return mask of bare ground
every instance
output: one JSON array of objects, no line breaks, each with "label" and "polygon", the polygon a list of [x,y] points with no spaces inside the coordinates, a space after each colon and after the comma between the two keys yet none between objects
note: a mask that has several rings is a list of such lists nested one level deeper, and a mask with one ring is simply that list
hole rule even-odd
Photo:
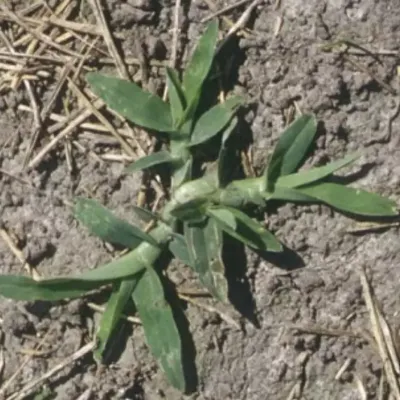
[{"label": "bare ground", "polygon": [[[218,316],[192,304],[187,305],[187,314],[196,347],[198,390],[188,397],[196,400],[227,399],[377,399],[389,391],[382,360],[373,341],[365,339],[372,327],[360,281],[360,268],[365,267],[376,297],[393,332],[395,344],[400,323],[399,307],[400,243],[397,227],[351,233],[357,226],[354,221],[320,206],[301,207],[287,205],[268,212],[269,227],[299,256],[268,262],[249,252],[246,260],[231,259],[231,268],[241,270],[246,266],[247,283],[233,288],[237,305],[249,316],[247,288],[253,293],[255,309],[252,321],[258,321],[259,327],[243,317],[244,331],[237,330]],[[249,23],[250,33],[240,40],[233,61],[239,65],[235,89],[256,103],[245,116],[253,135],[254,168],[259,171],[283,127],[288,113],[295,105],[305,112],[314,112],[324,125],[311,160],[315,164],[361,149],[365,155],[353,170],[359,186],[400,200],[400,119],[396,116],[399,100],[400,5],[397,0],[365,1],[336,0],[318,1],[283,0],[262,2]],[[3,229],[39,274],[49,276],[72,273],[108,260],[113,256],[110,250],[76,223],[64,201],[80,194],[93,196],[122,216],[132,220],[130,205],[134,202],[141,183],[140,175],[122,176],[121,146],[109,135],[101,137],[82,127],[60,142],[35,167],[25,172],[21,171],[32,133],[32,114],[21,109],[21,105],[30,106],[30,99],[22,82],[14,92],[6,90],[10,80],[3,81],[0,102],[0,222]],[[4,364],[2,385],[22,366],[6,390],[7,398],[75,352],[91,338],[98,314],[88,307],[88,301],[101,303],[101,298],[57,304],[21,303],[0,299],[0,310]],[[128,325],[115,359],[104,371],[99,371],[90,354],[67,367],[36,389],[41,394],[47,386],[56,399],[77,399],[86,392],[94,399],[179,399],[184,398],[169,387],[146,348],[140,326]],[[106,15],[125,57],[140,57],[140,45],[146,46],[149,59],[162,61],[171,58],[174,2],[122,1],[108,0]],[[200,21],[211,13],[206,1],[193,1],[179,11],[181,31],[178,44],[178,60],[183,59],[205,25]],[[0,240],[0,265],[2,273],[24,273],[21,262],[4,240]],[[40,108],[46,103],[59,75],[52,65],[50,76],[32,82]],[[52,111],[64,115],[81,106],[73,94],[65,104],[68,95],[64,88]],[[340,39],[350,40],[370,50],[372,55],[351,47],[345,55],[338,46],[330,51],[322,51],[322,46]],[[68,19],[96,24],[92,9],[84,2]],[[163,81],[158,67],[151,67],[147,88],[163,91]],[[17,25],[2,15],[0,19],[2,31],[8,38]],[[30,160],[52,139],[45,128]],[[192,285],[178,269],[172,274],[178,283]],[[243,11],[243,6],[225,14],[235,21]],[[42,338],[44,346],[38,352],[31,351]],[[129,72],[140,76],[140,68],[132,65]],[[216,10],[234,2],[215,2]],[[107,51],[100,35],[97,47]],[[141,134],[139,140],[146,149],[146,138]],[[229,309],[223,311],[237,318],[237,314]],[[79,42],[71,48],[80,52]],[[14,1],[24,9],[28,4]],[[117,161],[109,161],[110,155],[116,156]]]}]

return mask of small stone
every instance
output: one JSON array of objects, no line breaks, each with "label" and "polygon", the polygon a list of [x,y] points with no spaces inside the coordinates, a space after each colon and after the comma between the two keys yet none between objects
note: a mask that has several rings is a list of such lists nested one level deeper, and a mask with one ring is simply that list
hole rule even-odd
[{"label": "small stone", "polygon": [[67,306],[68,313],[74,315],[80,315],[83,307],[85,303],[82,299],[76,299],[71,301],[70,301]]},{"label": "small stone", "polygon": [[14,335],[18,336],[23,333],[27,333],[33,331],[33,326],[32,324],[24,313],[17,309],[13,308],[13,309],[7,312],[3,316],[2,330],[10,332]]},{"label": "small stone", "polygon": [[115,11],[113,15],[113,23],[119,27],[126,28],[130,28],[136,23],[151,23],[154,17],[154,12],[147,11],[137,8],[131,6],[131,5],[125,3],[120,5],[120,8]]},{"label": "small stone", "polygon": [[163,60],[166,58],[167,50],[166,46],[162,40],[151,35],[149,35],[146,40],[147,54],[149,58],[159,60]]},{"label": "small stone", "polygon": [[41,240],[34,237],[27,240],[27,244],[23,250],[24,256],[30,263],[35,264],[39,263],[42,259],[46,258],[47,255],[51,246],[51,244],[45,240]]},{"label": "small stone", "polygon": [[129,5],[139,9],[149,11],[154,10],[154,1],[152,0],[127,0],[127,4],[129,4]]}]

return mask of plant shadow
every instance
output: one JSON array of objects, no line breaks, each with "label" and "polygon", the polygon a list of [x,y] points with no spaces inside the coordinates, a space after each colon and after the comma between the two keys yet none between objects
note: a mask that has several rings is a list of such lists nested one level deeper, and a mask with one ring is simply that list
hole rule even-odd
[{"label": "plant shadow", "polygon": [[[208,77],[203,85],[202,93],[198,107],[195,115],[198,117],[215,105],[221,93],[228,93],[233,90],[235,85],[238,81],[239,71],[245,60],[245,56],[244,51],[239,47],[239,38],[233,37],[224,44],[215,56],[211,70]],[[214,161],[218,157],[221,139],[221,134],[217,134],[205,143],[194,148],[197,167],[196,168],[197,174],[201,175],[199,166],[206,162]],[[243,111],[239,110],[237,114],[239,122],[237,129],[242,127]],[[246,131],[246,136],[251,137],[248,133]]]},{"label": "plant shadow", "polygon": [[239,313],[259,329],[260,324],[257,318],[256,311],[256,305],[247,274],[247,259],[244,246],[239,242],[226,235],[224,236],[223,257],[226,267],[226,278],[228,282],[229,291],[228,295],[231,303]]},{"label": "plant shadow", "polygon": [[[133,332],[133,328],[132,324],[121,318],[116,325],[108,341],[103,353],[102,363],[105,365],[109,365],[117,362],[125,351],[129,338]],[[90,301],[96,304],[101,304],[106,305],[112,292],[111,288],[107,288],[95,293],[85,296],[85,300]],[[94,320],[95,311],[87,306],[82,306],[80,313],[82,319],[87,318]],[[130,300],[126,305],[123,313],[126,315],[131,315],[134,310],[133,302]]]},{"label": "plant shadow", "polygon": [[145,394],[143,386],[145,379],[144,377],[139,375],[139,377],[135,379],[135,380],[131,387],[130,387],[124,392],[125,398],[135,400],[140,400],[145,398]]},{"label": "plant shadow", "polygon": [[279,253],[276,253],[264,251],[256,251],[259,258],[273,265],[278,268],[288,271],[293,271],[305,267],[305,263],[301,256],[295,251],[284,245],[283,246],[283,251]]},{"label": "plant shadow", "polygon": [[220,48],[215,56],[214,65],[220,77],[221,88],[227,92],[233,89],[239,78],[239,69],[244,63],[246,59],[245,51],[241,49],[239,43],[241,39],[236,36],[231,36],[229,40]]},{"label": "plant shadow", "polygon": [[317,121],[317,124],[315,136],[312,142],[309,146],[307,150],[297,168],[298,171],[310,157],[310,156],[314,155],[317,150],[318,150],[317,146],[317,142],[318,138],[327,134],[327,131],[325,125],[323,121]]},{"label": "plant shadow", "polygon": [[336,176],[334,175],[329,178],[330,182],[339,184],[344,185],[348,185],[361,179],[366,177],[371,170],[376,166],[376,163],[372,162],[364,164],[355,172],[344,176]]},{"label": "plant shadow", "polygon": [[[114,331],[104,351],[103,360],[104,365],[110,365],[116,363],[121,357],[126,349],[129,339],[133,333],[133,325],[124,320],[120,319],[116,326]],[[130,302],[130,309],[134,308],[133,307],[132,302]]]}]

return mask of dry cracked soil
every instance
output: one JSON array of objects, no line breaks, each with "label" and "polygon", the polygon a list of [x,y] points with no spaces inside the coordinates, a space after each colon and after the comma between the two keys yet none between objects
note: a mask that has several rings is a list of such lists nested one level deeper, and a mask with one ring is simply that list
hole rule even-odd
[{"label": "dry cracked soil", "polygon": [[[380,391],[387,392],[381,357],[363,334],[371,329],[359,274],[361,267],[365,269],[383,313],[395,334],[400,326],[400,244],[398,226],[353,233],[359,226],[353,220],[321,206],[302,206],[284,205],[268,212],[268,226],[293,251],[290,257],[266,261],[249,251],[241,258],[231,257],[229,267],[244,272],[233,288],[238,309],[244,312],[242,331],[237,329],[215,314],[188,303],[186,311],[196,350],[197,389],[184,397],[169,386],[149,353],[140,326],[128,324],[122,332],[109,366],[100,371],[90,354],[71,364],[42,384],[26,398],[79,399],[85,392],[91,399],[191,399],[195,400],[378,399]],[[400,3],[396,0],[271,0],[260,2],[248,23],[248,34],[236,41],[227,56],[227,63],[237,66],[232,90],[253,101],[243,117],[248,128],[243,131],[252,147],[254,170],[260,170],[284,126],[287,111],[295,106],[304,112],[313,112],[321,122],[321,130],[309,163],[322,163],[359,149],[364,154],[350,172],[357,180],[354,185],[400,200],[400,119],[396,115],[400,99]],[[31,103],[22,83],[14,90],[3,90],[0,99],[0,223],[29,262],[43,276],[65,275],[97,265],[112,258],[111,250],[77,223],[63,200],[89,193],[123,217],[133,220],[131,206],[135,201],[141,182],[141,174],[123,175],[123,163],[94,156],[98,154],[122,154],[118,144],[111,139],[99,139],[87,129],[75,129],[66,140],[62,141],[34,168],[21,172],[32,133],[33,115],[20,107]],[[105,299],[99,297],[51,304],[41,302],[27,303],[0,298],[3,368],[1,380],[4,384],[22,366],[5,392],[7,398],[78,350],[91,336],[99,315],[88,306],[88,302],[100,303]],[[175,3],[171,0],[103,0],[111,30],[124,57],[139,57],[138,37],[151,59],[165,61],[171,56]],[[201,0],[183,1],[179,12],[180,26],[177,60],[183,61],[205,27],[202,19],[211,14],[210,3]],[[21,263],[4,240],[0,240],[0,273],[24,273]],[[50,76],[32,82],[39,104],[45,104],[56,83]],[[147,85],[153,90],[163,90],[163,78],[159,67],[150,67]],[[89,24],[97,23],[90,7],[83,1],[69,19],[84,15]],[[73,112],[78,103],[58,101],[54,106],[53,113]],[[356,47],[324,47],[340,39],[350,40],[370,50],[373,54]],[[193,283],[182,270],[183,266],[176,266],[172,274],[178,284]],[[13,23],[0,13],[0,29],[8,36]],[[52,135],[44,130],[33,154],[51,140]],[[242,5],[224,15],[236,21],[245,9]],[[38,2],[13,1],[10,5],[17,11]],[[30,351],[44,336],[44,348],[36,354]],[[235,2],[215,0],[214,6],[217,10]],[[66,158],[69,148],[73,157],[73,169]],[[224,312],[237,316],[230,308]],[[48,1],[50,7],[60,3]],[[107,71],[116,71],[110,64]]]}]

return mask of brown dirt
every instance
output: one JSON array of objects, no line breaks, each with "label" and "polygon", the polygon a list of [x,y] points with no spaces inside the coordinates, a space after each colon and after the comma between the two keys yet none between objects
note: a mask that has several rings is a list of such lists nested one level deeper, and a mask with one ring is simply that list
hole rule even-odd
[{"label": "brown dirt", "polygon": [[[397,228],[357,235],[347,233],[355,222],[319,206],[301,207],[285,205],[269,216],[269,227],[299,256],[289,265],[261,260],[252,253],[247,254],[247,278],[253,294],[259,328],[246,321],[243,333],[205,311],[189,305],[187,314],[196,347],[196,361],[199,384],[198,391],[191,395],[192,400],[230,399],[235,400],[287,399],[291,391],[298,387],[304,399],[361,399],[355,378],[361,379],[369,399],[377,399],[383,364],[376,350],[365,340],[344,335],[334,336],[300,332],[289,328],[293,324],[351,331],[366,330],[370,327],[358,274],[360,266],[366,267],[377,298],[389,323],[396,332],[400,325],[399,296],[400,241]],[[360,178],[356,185],[400,200],[400,118],[392,120],[390,141],[381,141],[400,98],[390,93],[369,75],[333,52],[322,52],[320,46],[339,37],[345,37],[374,50],[390,50],[398,54],[379,56],[381,63],[369,56],[349,55],[398,92],[400,87],[396,69],[400,64],[400,6],[397,0],[319,1],[282,0],[279,8],[275,9],[275,1],[268,1],[253,14],[252,29],[255,35],[240,40],[238,51],[243,57],[235,90],[257,101],[245,117],[253,131],[254,167],[260,168],[282,129],[284,122],[283,112],[296,102],[302,111],[314,112],[324,124],[324,133],[319,137],[311,163],[317,163],[359,149],[365,152],[361,164],[372,168],[354,168]],[[75,222],[69,210],[61,201],[89,191],[104,204],[128,219],[132,218],[130,207],[140,186],[140,175],[123,176],[121,163],[99,163],[84,153],[73,151],[75,166],[73,174],[68,169],[62,142],[35,170],[21,173],[21,166],[29,143],[32,115],[17,109],[19,104],[30,104],[22,84],[17,92],[4,93],[0,99],[0,168],[31,183],[36,189],[4,174],[0,174],[0,222],[3,229],[13,234],[27,259],[44,276],[66,274],[94,266],[111,258],[110,251]],[[23,303],[0,299],[0,312],[5,364],[2,381],[7,381],[26,357],[20,350],[34,347],[34,339],[47,334],[44,356],[31,358],[7,392],[11,394],[31,380],[40,376],[80,347],[91,336],[97,317],[82,300],[59,304]],[[65,369],[47,383],[57,399],[76,399],[91,386],[93,399],[179,399],[184,398],[168,386],[144,344],[141,327],[132,326],[121,340],[122,346],[114,363],[101,374],[96,374],[96,365],[90,356]],[[107,6],[113,31],[123,35],[120,44],[126,56],[135,55],[136,38],[146,45],[152,58],[169,59],[174,4],[170,1],[108,1]],[[204,25],[199,21],[211,13],[205,2],[193,1],[181,11],[180,55],[192,47]],[[0,265],[2,273],[23,273],[20,262],[0,239]],[[120,151],[118,146],[95,143],[83,136],[73,135],[87,148],[99,153]],[[50,80],[36,86],[42,103],[55,83]],[[152,89],[162,88],[159,71],[153,67],[149,84]],[[338,381],[334,377],[347,359],[351,359],[351,365]],[[274,35],[277,16],[284,19],[278,35]],[[243,295],[239,285],[233,294],[239,303]],[[235,21],[240,15],[241,9],[229,14]],[[82,11],[94,22],[87,6]],[[50,139],[44,134],[40,148]],[[59,103],[54,111],[63,112]]]}]

